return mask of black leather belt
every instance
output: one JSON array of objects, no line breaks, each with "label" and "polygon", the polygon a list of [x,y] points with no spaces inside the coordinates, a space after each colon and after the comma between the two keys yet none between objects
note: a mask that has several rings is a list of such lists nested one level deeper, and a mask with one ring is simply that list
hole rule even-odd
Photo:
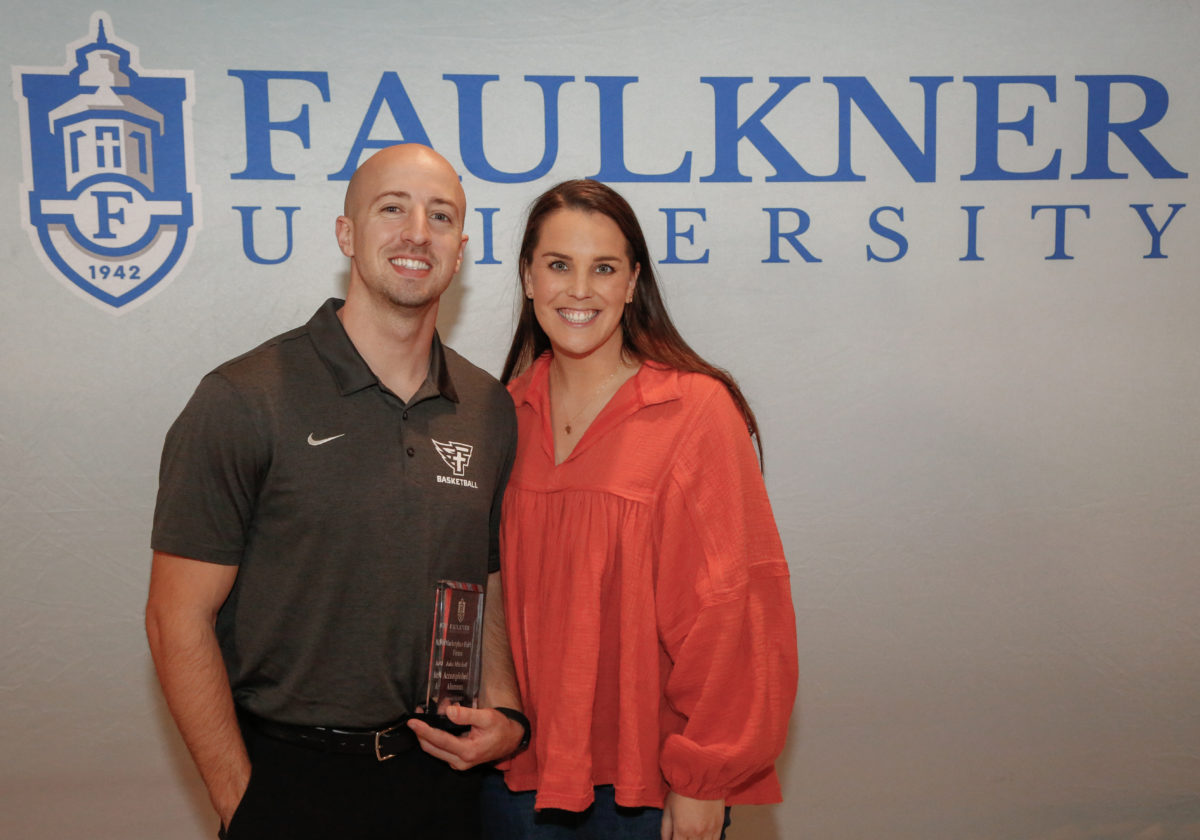
[{"label": "black leather belt", "polygon": [[414,733],[405,725],[409,715],[389,725],[378,729],[354,729],[286,724],[276,722],[247,713],[243,710],[240,716],[255,730],[265,736],[327,752],[372,755],[380,762],[417,748],[419,744]]}]

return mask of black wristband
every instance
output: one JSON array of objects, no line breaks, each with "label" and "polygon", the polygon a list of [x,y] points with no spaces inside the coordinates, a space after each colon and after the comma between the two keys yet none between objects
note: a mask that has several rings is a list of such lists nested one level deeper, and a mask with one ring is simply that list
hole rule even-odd
[{"label": "black wristband", "polygon": [[511,753],[509,757],[514,756],[525,750],[529,745],[531,737],[531,726],[527,717],[521,712],[511,708],[505,707],[492,707],[498,712],[521,725],[523,729],[523,737],[516,749]]}]

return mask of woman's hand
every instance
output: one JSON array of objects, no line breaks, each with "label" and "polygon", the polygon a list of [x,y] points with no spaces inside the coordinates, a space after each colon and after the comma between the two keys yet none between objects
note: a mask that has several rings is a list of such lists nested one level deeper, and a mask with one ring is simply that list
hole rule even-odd
[{"label": "woman's hand", "polygon": [[661,840],[720,840],[724,824],[725,809],[724,800],[698,800],[669,791],[664,804],[661,832]]}]

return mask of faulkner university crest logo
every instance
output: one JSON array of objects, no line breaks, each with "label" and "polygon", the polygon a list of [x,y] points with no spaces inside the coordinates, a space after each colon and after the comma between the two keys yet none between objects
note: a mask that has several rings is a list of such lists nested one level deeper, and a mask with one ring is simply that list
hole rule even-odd
[{"label": "faulkner university crest logo", "polygon": [[25,224],[50,271],[102,305],[119,310],[167,281],[191,252],[191,234],[198,221],[198,205],[193,181],[190,111],[192,81],[190,71],[144,71],[138,61],[136,48],[115,38],[109,16],[97,11],[92,17],[90,35],[68,46],[68,62],[60,68],[14,67],[14,93],[20,107],[25,163],[21,205]]}]

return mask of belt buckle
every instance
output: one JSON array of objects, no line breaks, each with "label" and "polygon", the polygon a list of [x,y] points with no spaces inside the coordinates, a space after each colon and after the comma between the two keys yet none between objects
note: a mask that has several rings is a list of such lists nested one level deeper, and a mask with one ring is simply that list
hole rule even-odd
[{"label": "belt buckle", "polygon": [[377,730],[374,734],[374,750],[376,759],[380,762],[396,757],[397,753],[382,754],[381,747],[381,739],[395,730],[402,727],[405,723],[399,723],[382,730]]}]

